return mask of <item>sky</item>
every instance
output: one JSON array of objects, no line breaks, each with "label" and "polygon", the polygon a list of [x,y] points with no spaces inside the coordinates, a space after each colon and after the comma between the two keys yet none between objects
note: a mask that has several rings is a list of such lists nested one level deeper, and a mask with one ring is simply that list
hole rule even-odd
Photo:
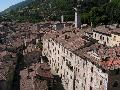
[{"label": "sky", "polygon": [[0,12],[10,7],[10,6],[18,3],[23,1],[25,0],[0,0]]}]

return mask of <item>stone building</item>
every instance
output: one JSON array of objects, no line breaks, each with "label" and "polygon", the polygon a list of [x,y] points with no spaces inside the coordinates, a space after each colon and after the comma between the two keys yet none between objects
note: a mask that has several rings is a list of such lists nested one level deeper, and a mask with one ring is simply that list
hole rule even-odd
[{"label": "stone building", "polygon": [[111,46],[111,47],[115,46],[119,46],[120,42],[120,28],[116,28],[112,29],[109,27],[101,26],[99,26],[93,29],[93,38],[99,41],[98,42],[98,43],[108,45],[106,46]]},{"label": "stone building", "polygon": [[[65,28],[64,30],[56,31],[52,31],[52,30],[46,33],[43,38],[43,50],[42,54],[48,58],[51,69],[58,75],[61,77],[62,83],[65,89],[66,90],[119,90],[120,84],[119,86],[119,81],[120,81],[118,77],[120,75],[119,70],[120,61],[118,56],[113,53],[115,52],[111,52],[109,51],[113,50],[114,51],[118,49],[113,48],[109,49],[108,50],[106,46],[93,42],[88,37],[87,39],[83,38],[83,37],[85,33],[86,29],[80,30],[72,28]],[[113,54],[114,58],[113,57],[109,57],[107,56],[112,56]],[[116,62],[115,59],[116,57],[118,57]],[[94,35],[94,30],[93,32],[93,37]],[[106,52],[106,53],[106,55],[103,53]],[[107,53],[108,52],[110,52],[110,53]],[[104,59],[103,57],[104,55]]]}]

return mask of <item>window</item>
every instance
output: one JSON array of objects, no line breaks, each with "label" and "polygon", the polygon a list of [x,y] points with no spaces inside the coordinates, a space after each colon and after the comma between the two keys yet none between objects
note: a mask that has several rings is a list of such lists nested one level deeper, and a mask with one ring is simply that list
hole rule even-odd
[{"label": "window", "polygon": [[68,60],[66,59],[67,64],[68,62]]},{"label": "window", "polygon": [[85,66],[85,62],[83,62],[83,69]]},{"label": "window", "polygon": [[100,37],[100,40],[102,40],[102,34]]},{"label": "window", "polygon": [[68,56],[68,52],[67,50],[67,54]]},{"label": "window", "polygon": [[59,58],[58,56],[58,60],[59,62]]},{"label": "window", "polygon": [[60,47],[60,42],[59,44],[59,49]]},{"label": "window", "polygon": [[82,82],[82,88],[84,86]]},{"label": "window", "polygon": [[67,74],[68,76],[68,71]]},{"label": "window", "polygon": [[91,67],[91,71],[93,74],[93,67]]},{"label": "window", "polygon": [[102,80],[100,80],[100,85],[102,85]]},{"label": "window", "polygon": [[62,48],[62,52],[64,50],[63,46]]},{"label": "window", "polygon": [[104,36],[103,39],[104,41]]},{"label": "window", "polygon": [[116,41],[116,36],[114,36],[113,41]]},{"label": "window", "polygon": [[118,70],[120,69],[116,69],[116,73],[115,71],[116,75],[118,75],[120,71]]},{"label": "window", "polygon": [[58,49],[58,53],[59,55],[59,51]]},{"label": "window", "polygon": [[52,66],[53,68],[53,64],[52,62]]},{"label": "window", "polygon": [[96,38],[96,33],[95,36]]},{"label": "window", "polygon": [[76,70],[77,72],[77,67]]},{"label": "window", "polygon": [[56,72],[57,74],[59,71],[59,69],[57,69]]},{"label": "window", "polygon": [[109,44],[109,38],[107,36],[107,41]]},{"label": "window", "polygon": [[84,90],[85,90],[85,86],[84,85]]},{"label": "window", "polygon": [[91,81],[92,83],[93,79],[91,76]]},{"label": "window", "polygon": [[78,63],[79,65],[79,61],[78,59]]},{"label": "window", "polygon": [[54,48],[53,51],[54,53]]},{"label": "window", "polygon": [[72,79],[72,76],[69,77]]},{"label": "window", "polygon": [[51,55],[51,51],[50,49],[50,53]]},{"label": "window", "polygon": [[65,57],[63,57],[64,62],[65,61]]},{"label": "window", "polygon": [[54,43],[51,44],[54,46]]},{"label": "window", "polygon": [[64,49],[64,54],[65,52],[65,47]]},{"label": "window", "polygon": [[48,44],[48,50],[50,47],[48,42]]},{"label": "window", "polygon": [[61,73],[61,77],[62,79],[62,75]]},{"label": "window", "polygon": [[113,87],[118,87],[118,81],[115,81],[113,85]]},{"label": "window", "polygon": [[85,85],[86,83],[86,77],[85,79]]},{"label": "window", "polygon": [[63,64],[63,59],[62,61],[62,66]]},{"label": "window", "polygon": [[92,90],[92,87],[90,85],[90,90]]},{"label": "window", "polygon": [[62,65],[61,68],[62,70]]},{"label": "window", "polygon": [[71,64],[71,62],[69,61],[70,66]]},{"label": "window", "polygon": [[72,53],[70,53],[71,58],[72,57]]},{"label": "window", "polygon": [[85,77],[85,73],[84,72],[83,77]]}]

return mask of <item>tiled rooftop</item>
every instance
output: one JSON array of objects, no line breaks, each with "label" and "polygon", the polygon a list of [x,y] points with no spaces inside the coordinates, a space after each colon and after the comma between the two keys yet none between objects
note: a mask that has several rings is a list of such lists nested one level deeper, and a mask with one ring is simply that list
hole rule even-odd
[{"label": "tiled rooftop", "polygon": [[[120,47],[116,47],[110,48],[107,47],[94,42],[94,40],[91,40],[91,41],[81,38],[84,36],[84,32],[89,31],[91,31],[92,34],[91,28],[83,29],[79,30],[72,28],[65,28],[64,30],[56,31],[53,30],[51,31],[46,32],[45,37],[44,35],[43,39],[47,39],[51,38],[57,42],[63,45],[63,46],[71,51],[82,58],[87,59],[95,64],[96,64],[104,69],[113,69],[111,68],[118,66],[116,67],[120,66],[120,57],[119,59],[120,51]],[[110,35],[111,31],[107,28],[103,28],[103,26],[98,26],[100,27],[97,27],[96,31],[97,31]],[[100,58],[100,60],[98,60],[94,57],[93,57],[87,53],[91,51],[94,51]],[[103,61],[103,58],[106,58],[109,57],[111,58],[107,61]],[[112,59],[113,63],[110,63]],[[114,31],[116,30],[111,30]]]},{"label": "tiled rooftop", "polygon": [[120,28],[115,28],[113,29],[109,27],[111,26],[105,26],[107,27],[103,26],[99,26],[95,28],[93,28],[93,31],[97,32],[108,35],[111,35],[112,33],[120,35]]},{"label": "tiled rooftop", "polygon": [[73,51],[84,45],[84,41],[86,40],[82,39],[82,37],[84,33],[81,29],[81,31],[79,30],[77,30],[73,28],[65,28],[64,30],[58,31],[51,31],[47,32],[43,38],[45,39],[46,38],[51,38],[55,40],[56,42],[60,43],[65,47],[70,50]]}]

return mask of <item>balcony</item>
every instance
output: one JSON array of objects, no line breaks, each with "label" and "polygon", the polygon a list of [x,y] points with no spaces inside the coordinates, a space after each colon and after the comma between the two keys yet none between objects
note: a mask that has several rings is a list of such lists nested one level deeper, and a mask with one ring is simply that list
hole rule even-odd
[{"label": "balcony", "polygon": [[66,63],[66,67],[67,65],[68,67],[72,72],[73,70],[73,66],[71,66],[71,63],[70,65],[67,61]]}]

